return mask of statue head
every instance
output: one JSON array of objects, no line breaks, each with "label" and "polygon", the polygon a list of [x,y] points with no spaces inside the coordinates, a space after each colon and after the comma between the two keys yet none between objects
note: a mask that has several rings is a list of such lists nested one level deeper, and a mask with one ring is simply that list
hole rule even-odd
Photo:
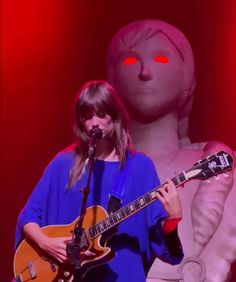
[{"label": "statue head", "polygon": [[[195,85],[194,66],[194,61],[191,47],[187,39],[183,33],[173,26],[160,20],[146,19],[133,22],[120,29],[113,37],[108,47],[107,58],[107,70],[108,80],[115,88],[125,103],[132,118],[141,122],[150,122],[172,111],[176,111],[180,128],[182,122],[188,118],[192,105],[192,96]],[[180,131],[180,135],[185,135],[186,133]],[[186,124],[184,130],[187,131]]]}]

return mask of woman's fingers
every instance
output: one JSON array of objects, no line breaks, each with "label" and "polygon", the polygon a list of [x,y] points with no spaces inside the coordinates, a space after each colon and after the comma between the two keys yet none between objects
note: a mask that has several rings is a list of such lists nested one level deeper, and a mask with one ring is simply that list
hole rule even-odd
[{"label": "woman's fingers", "polygon": [[156,190],[156,195],[157,197],[163,205],[169,216],[169,217],[174,218],[181,218],[182,216],[182,209],[178,193],[177,194],[177,190],[174,184],[171,180],[168,180],[163,186]]}]

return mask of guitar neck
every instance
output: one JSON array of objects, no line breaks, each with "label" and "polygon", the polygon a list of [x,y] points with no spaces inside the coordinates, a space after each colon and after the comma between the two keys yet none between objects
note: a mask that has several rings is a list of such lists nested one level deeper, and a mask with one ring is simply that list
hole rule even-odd
[{"label": "guitar neck", "polygon": [[[199,160],[193,167],[179,174],[171,179],[175,185],[177,187],[193,179],[198,179],[202,180],[207,179],[210,177],[215,176],[221,173],[226,172],[232,169],[233,159],[231,156],[223,151],[220,151],[214,155],[210,156],[203,160]],[[107,231],[118,224],[139,211],[143,209],[152,203],[157,200],[156,194],[156,190],[162,186],[163,186],[167,183],[164,183],[145,194],[129,204],[123,207],[109,216],[88,229],[89,235],[91,239],[93,239],[98,236]]]},{"label": "guitar neck", "polygon": [[[91,239],[93,239],[119,224],[120,223],[129,217],[133,215],[139,211],[143,209],[152,203],[157,200],[156,194],[156,190],[162,186],[166,184],[165,183],[161,185],[156,187],[152,190],[137,199],[129,204],[123,207],[109,216],[103,220],[97,223],[93,226],[88,229],[89,234]],[[186,174],[185,170],[183,172],[171,179],[175,185],[177,187],[178,187],[183,184],[189,180],[186,175]]]}]

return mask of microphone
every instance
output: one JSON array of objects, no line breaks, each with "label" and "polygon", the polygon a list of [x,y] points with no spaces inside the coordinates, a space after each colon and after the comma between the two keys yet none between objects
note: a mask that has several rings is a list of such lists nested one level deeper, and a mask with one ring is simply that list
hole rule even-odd
[{"label": "microphone", "polygon": [[88,155],[89,157],[93,157],[95,153],[95,149],[98,142],[103,136],[103,133],[101,129],[97,127],[96,127],[92,129],[91,129],[89,133],[90,139],[89,147],[88,151]]}]

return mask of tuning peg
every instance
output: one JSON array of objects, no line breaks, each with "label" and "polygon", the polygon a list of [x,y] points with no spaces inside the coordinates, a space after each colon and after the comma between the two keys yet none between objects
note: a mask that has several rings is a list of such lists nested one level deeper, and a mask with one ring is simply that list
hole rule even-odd
[{"label": "tuning peg", "polygon": [[222,175],[226,178],[229,177],[229,174],[227,172]]}]

